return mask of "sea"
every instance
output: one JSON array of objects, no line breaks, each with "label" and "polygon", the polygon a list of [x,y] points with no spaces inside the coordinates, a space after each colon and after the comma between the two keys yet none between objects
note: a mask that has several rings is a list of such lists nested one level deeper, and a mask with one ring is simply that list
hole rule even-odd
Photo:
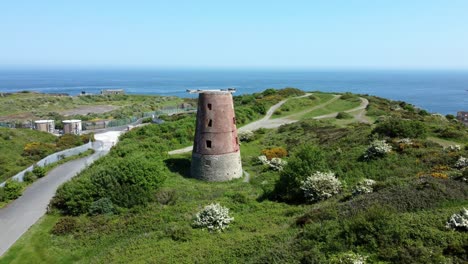
[{"label": "sea", "polygon": [[0,92],[34,91],[44,93],[65,93],[71,95],[77,95],[83,92],[95,94],[99,94],[102,89],[124,89],[127,94],[172,95],[183,97],[192,97],[196,95],[186,93],[186,89],[219,89],[236,88],[236,94],[242,94],[258,92],[271,88],[295,87],[307,91],[348,92],[373,95],[391,99],[405,101],[432,113],[451,114],[468,110],[468,71],[461,71],[373,70],[304,70],[300,71],[284,70],[175,70],[153,69],[134,69],[90,70],[78,69],[55,70],[49,69],[45,70],[17,69],[11,70],[1,69],[0,74]]}]

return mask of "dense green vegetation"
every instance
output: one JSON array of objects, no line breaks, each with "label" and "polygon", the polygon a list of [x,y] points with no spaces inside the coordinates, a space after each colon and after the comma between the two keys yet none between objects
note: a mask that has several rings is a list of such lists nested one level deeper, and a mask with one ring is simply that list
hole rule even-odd
[{"label": "dense green vegetation", "polygon": [[[60,188],[53,202],[54,209],[20,239],[0,261],[0,263],[137,263],[141,262],[180,263],[338,263],[350,254],[366,257],[368,263],[466,263],[468,259],[468,232],[446,229],[445,224],[451,215],[468,206],[468,169],[456,166],[459,156],[468,157],[468,129],[442,117],[429,115],[409,105],[374,97],[367,97],[370,102],[367,111],[378,121],[375,125],[355,123],[344,127],[335,125],[330,121],[307,119],[272,130],[260,129],[241,145],[243,167],[252,175],[249,183],[240,180],[222,183],[202,182],[189,177],[190,155],[167,156],[167,151],[191,144],[194,131],[194,115],[188,115],[168,118],[163,125],[150,125],[133,130],[124,135],[108,156],[100,160],[79,176]],[[341,183],[341,192],[315,204],[306,200],[301,189],[302,182],[315,171],[332,171]],[[224,232],[210,232],[192,227],[194,217],[204,206],[216,202],[230,209],[230,215],[235,219]],[[242,97],[236,97],[236,105],[240,104],[246,120],[254,119],[261,114],[247,114],[264,98],[274,101],[280,101],[274,96],[279,92],[267,91],[242,104]],[[389,153],[370,159],[362,159],[370,144],[376,140],[384,141],[393,149]],[[258,161],[261,154],[284,158],[289,163],[279,172]],[[354,190],[365,178],[376,181],[371,192],[359,193]],[[444,142],[458,142],[461,147],[445,148],[430,139],[444,137]],[[343,100],[356,103],[355,96],[347,94]],[[456,135],[443,131],[458,131]]]},{"label": "dense green vegetation", "polygon": [[94,149],[89,149],[77,155],[70,156],[62,159],[57,162],[51,163],[44,167],[38,166],[34,166],[32,171],[26,171],[23,178],[24,182],[20,182],[13,180],[7,180],[4,187],[0,187],[0,208],[4,207],[5,205],[21,196],[24,190],[31,184],[35,181],[45,176],[50,171],[56,167],[69,161],[85,157],[90,155],[94,153]]},{"label": "dense green vegetation", "polygon": [[41,159],[55,152],[81,145],[93,139],[92,134],[79,136],[73,135],[65,135],[61,137],[57,137],[49,133],[26,129],[17,129],[1,128],[0,126],[0,149],[9,151],[0,151],[0,182],[4,181],[17,173],[30,166]]}]

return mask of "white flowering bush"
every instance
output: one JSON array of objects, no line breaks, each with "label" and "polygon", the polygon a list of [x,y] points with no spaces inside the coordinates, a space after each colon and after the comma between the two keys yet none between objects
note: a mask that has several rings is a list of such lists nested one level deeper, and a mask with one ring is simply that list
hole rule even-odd
[{"label": "white flowering bush", "polygon": [[376,181],[369,179],[364,179],[364,180],[358,183],[353,190],[353,195],[358,195],[368,193],[372,193],[373,191],[373,186],[375,185]]},{"label": "white flowering bush", "polygon": [[306,199],[311,202],[315,202],[327,199],[336,194],[340,192],[341,188],[341,183],[335,176],[334,172],[320,172],[318,171],[311,175],[312,176],[307,177],[305,181],[301,182],[301,186],[300,188],[304,193]]},{"label": "white flowering bush", "polygon": [[463,169],[467,167],[468,167],[468,159],[462,156],[461,155],[455,164],[455,167],[459,169]]},{"label": "white flowering bush", "polygon": [[357,253],[351,252],[343,254],[342,254],[338,256],[334,257],[330,260],[330,264],[363,264],[367,263],[367,256],[363,256]]},{"label": "white flowering bush", "polygon": [[412,145],[413,143],[413,141],[409,138],[403,138],[397,141],[397,142],[401,144]]},{"label": "white flowering bush", "polygon": [[238,133],[238,137],[241,142],[249,142],[253,140],[254,138],[254,133],[252,131],[248,130],[244,131],[242,131]]},{"label": "white flowering bush", "polygon": [[210,231],[222,231],[230,225],[228,224],[234,220],[234,218],[229,216],[229,209],[220,205],[219,202],[215,204],[211,204],[204,207],[204,209],[197,213],[193,225],[196,227],[202,228],[206,228]]},{"label": "white flowering bush", "polygon": [[273,158],[270,160],[269,161],[265,155],[262,155],[258,157],[258,159],[263,165],[267,165],[271,168],[275,170],[281,171],[287,164],[288,163],[284,160],[280,158]]},{"label": "white flowering bush", "polygon": [[385,156],[387,153],[391,152],[392,148],[385,140],[374,140],[370,145],[364,154],[364,159],[368,160],[376,158]]},{"label": "white flowering bush", "polygon": [[463,209],[459,214],[453,214],[447,222],[446,224],[446,228],[462,231],[468,231],[468,210],[464,208]]},{"label": "white flowering bush", "polygon": [[461,150],[461,146],[459,145],[450,145],[445,149],[451,152],[456,152]]}]

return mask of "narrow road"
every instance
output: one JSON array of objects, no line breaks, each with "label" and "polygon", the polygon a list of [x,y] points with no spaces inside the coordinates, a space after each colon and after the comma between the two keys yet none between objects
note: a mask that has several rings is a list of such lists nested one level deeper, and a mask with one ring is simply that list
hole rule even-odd
[{"label": "narrow road", "polygon": [[0,210],[0,256],[4,254],[34,223],[46,213],[47,207],[50,201],[53,197],[58,187],[75,176],[86,167],[102,156],[108,153],[111,147],[116,143],[121,132],[115,131],[95,135],[96,141],[94,145],[95,153],[90,156],[68,162],[53,169],[44,177],[38,180],[32,184],[24,191],[23,195],[5,207]]}]

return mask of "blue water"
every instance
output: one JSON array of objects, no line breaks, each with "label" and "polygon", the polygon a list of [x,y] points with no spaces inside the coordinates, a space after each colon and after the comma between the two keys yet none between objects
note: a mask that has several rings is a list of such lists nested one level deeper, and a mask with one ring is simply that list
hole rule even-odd
[{"label": "blue water", "polygon": [[403,100],[430,111],[445,114],[453,114],[461,110],[468,110],[468,71],[462,71],[306,71],[214,70],[0,70],[0,92],[11,92],[28,90],[46,93],[67,93],[74,96],[82,91],[89,93],[99,93],[101,89],[110,89],[123,88],[128,94],[148,94],[173,95],[187,97],[186,89],[206,89],[237,88],[238,94],[258,92],[268,88],[296,87],[308,91],[349,92],[375,95],[396,100]]}]

